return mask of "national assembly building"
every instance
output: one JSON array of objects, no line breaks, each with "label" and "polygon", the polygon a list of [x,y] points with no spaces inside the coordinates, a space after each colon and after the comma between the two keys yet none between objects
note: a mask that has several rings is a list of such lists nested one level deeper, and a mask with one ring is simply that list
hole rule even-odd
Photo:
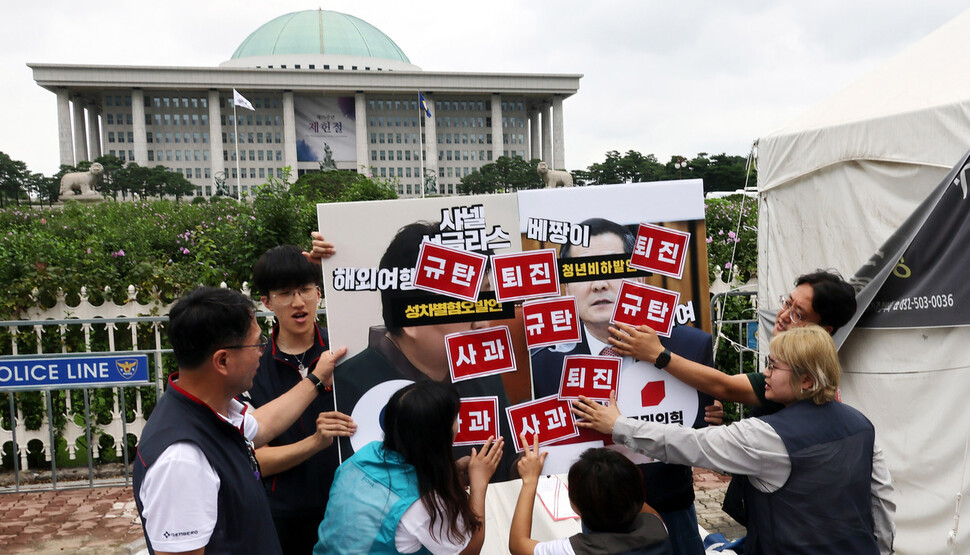
[{"label": "national assembly building", "polygon": [[[189,179],[201,196],[216,194],[216,183],[225,182],[226,191],[238,195],[291,167],[294,176],[329,165],[344,170],[354,170],[396,182],[400,196],[420,195],[424,184],[434,183],[437,194],[454,194],[462,177],[501,156],[543,159],[552,168],[564,168],[563,100],[578,91],[581,74],[490,74],[422,71],[385,33],[357,17],[326,10],[308,10],[279,16],[258,28],[242,42],[229,60],[216,67],[97,66],[30,63],[36,83],[56,95],[60,164],[74,165],[107,154],[144,166],[163,165]],[[254,111],[236,106],[233,89],[250,102]]]}]

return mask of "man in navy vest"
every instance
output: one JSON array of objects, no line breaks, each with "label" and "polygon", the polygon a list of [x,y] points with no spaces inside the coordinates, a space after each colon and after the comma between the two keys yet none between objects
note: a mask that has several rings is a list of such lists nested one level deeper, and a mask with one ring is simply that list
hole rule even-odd
[{"label": "man in navy vest", "polygon": [[179,369],[169,377],[168,388],[155,407],[139,443],[134,468],[134,496],[150,552],[155,553],[238,553],[281,554],[254,451],[291,425],[318,393],[317,381],[329,386],[335,362],[345,353],[345,349],[325,352],[310,374],[278,399],[251,411],[234,398],[251,388],[266,341],[256,321],[251,301],[239,293],[225,289],[199,288],[182,297],[170,311],[168,333]]}]

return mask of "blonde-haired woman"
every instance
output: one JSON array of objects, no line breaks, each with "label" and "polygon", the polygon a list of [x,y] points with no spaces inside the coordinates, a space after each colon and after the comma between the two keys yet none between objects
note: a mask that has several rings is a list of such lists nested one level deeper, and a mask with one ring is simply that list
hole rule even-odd
[{"label": "blonde-haired woman", "polygon": [[614,400],[608,407],[584,398],[574,404],[574,413],[586,420],[578,425],[612,435],[613,441],[665,462],[693,465],[746,476],[745,499],[749,518],[745,554],[851,553],[856,554],[892,553],[894,510],[890,477],[881,450],[874,445],[874,428],[866,417],[850,406],[834,401],[841,374],[836,348],[828,332],[814,325],[789,330],[775,336],[770,342],[765,397],[786,407],[770,416],[746,419],[728,426],[693,429],[622,417]]}]

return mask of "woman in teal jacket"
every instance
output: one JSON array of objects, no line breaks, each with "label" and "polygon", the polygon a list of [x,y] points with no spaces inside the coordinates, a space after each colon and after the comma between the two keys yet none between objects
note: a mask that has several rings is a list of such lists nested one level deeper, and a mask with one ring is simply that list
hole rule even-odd
[{"label": "woman in teal jacket", "polygon": [[459,464],[454,460],[451,447],[457,430],[460,399],[452,385],[428,380],[411,384],[396,392],[388,402],[383,415],[384,441],[370,443],[342,464],[337,470],[325,516],[318,530],[319,539],[313,554],[404,553],[479,553],[484,541],[484,509],[486,487],[501,458],[504,441],[488,439],[480,451],[474,450],[467,464],[467,485],[460,478]]}]

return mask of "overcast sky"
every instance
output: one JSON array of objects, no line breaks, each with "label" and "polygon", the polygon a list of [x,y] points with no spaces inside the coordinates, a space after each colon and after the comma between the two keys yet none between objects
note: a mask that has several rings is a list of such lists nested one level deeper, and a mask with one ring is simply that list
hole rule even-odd
[{"label": "overcast sky", "polygon": [[26,163],[31,171],[52,174],[59,167],[55,95],[35,85],[27,62],[114,65],[218,66],[254,30],[272,18],[290,12],[321,7],[354,15],[376,26],[396,42],[414,63],[426,70],[444,71],[584,74],[577,94],[563,102],[567,168],[580,170],[603,159],[607,150],[653,152],[663,162],[673,155],[694,155],[700,152],[748,155],[751,143],[842,88],[962,12],[966,1],[891,2],[871,0],[770,1],[766,0],[655,1],[495,0],[484,2],[442,1],[336,0],[314,4],[288,0],[263,1],[173,0],[152,3],[112,0],[98,2],[37,1],[5,3],[0,52],[0,150]]}]

